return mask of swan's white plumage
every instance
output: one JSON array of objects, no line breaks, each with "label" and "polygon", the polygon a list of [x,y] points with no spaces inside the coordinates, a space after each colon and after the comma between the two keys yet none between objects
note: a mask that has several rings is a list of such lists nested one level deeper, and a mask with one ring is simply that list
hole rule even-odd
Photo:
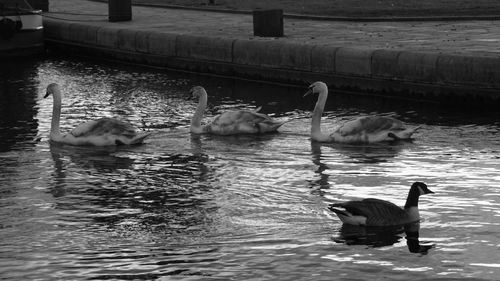
[{"label": "swan's white plumage", "polygon": [[120,120],[112,118],[102,118],[83,123],[74,128],[70,133],[63,134],[59,131],[59,127],[62,99],[61,93],[58,84],[52,83],[47,88],[47,92],[45,98],[52,94],[54,102],[51,127],[51,131],[49,136],[50,140],[55,142],[73,145],[84,146],[84,145],[93,146],[126,145],[142,143],[145,138],[151,134],[148,132],[137,132],[133,126]]},{"label": "swan's white plumage", "polygon": [[311,129],[311,138],[316,141],[323,142],[356,143],[372,143],[395,140],[402,139],[410,139],[412,135],[419,127],[407,127],[400,121],[394,118],[385,116],[366,116],[357,118],[346,122],[337,128],[330,134],[324,134],[321,130],[321,119],[328,95],[328,89],[326,84],[322,82],[316,82],[310,85],[309,90],[306,95],[315,93],[319,94],[318,100],[313,111]]},{"label": "swan's white plumage", "polygon": [[192,119],[190,128],[191,132],[200,134],[203,133],[207,133],[221,135],[248,134],[255,134],[273,132],[277,131],[278,128],[286,122],[277,122],[267,115],[258,112],[260,108],[254,111],[246,110],[227,111],[215,117],[213,121],[205,125],[201,125],[201,120],[207,105],[208,96],[204,88],[200,86],[195,86],[190,91],[194,98],[198,98],[199,100],[198,106]]}]

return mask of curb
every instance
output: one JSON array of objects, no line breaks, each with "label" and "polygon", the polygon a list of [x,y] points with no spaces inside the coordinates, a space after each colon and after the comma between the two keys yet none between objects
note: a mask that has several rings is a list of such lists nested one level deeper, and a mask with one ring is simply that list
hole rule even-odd
[{"label": "curb", "polygon": [[[500,58],[487,58],[457,55],[344,47],[340,47],[289,42],[283,40],[249,39],[239,39],[220,37],[200,36],[133,29],[128,26],[103,26],[50,19],[44,19],[46,40],[54,44],[68,46],[102,54],[108,57],[128,62],[145,64],[160,67],[281,82],[296,84],[305,84],[315,80],[323,80],[338,87],[356,88],[369,91],[405,91],[408,95],[429,96],[458,93],[462,95],[500,101]],[[434,88],[430,93],[418,89],[417,84],[426,85],[425,89]]]}]

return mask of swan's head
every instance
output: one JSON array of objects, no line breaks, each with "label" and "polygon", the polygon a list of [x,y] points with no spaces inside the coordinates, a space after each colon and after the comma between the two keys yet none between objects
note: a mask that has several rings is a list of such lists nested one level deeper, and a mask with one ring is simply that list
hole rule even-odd
[{"label": "swan's head", "polygon": [[59,92],[59,85],[56,83],[52,83],[47,86],[46,93],[44,97],[45,98],[49,97],[51,94],[54,95],[54,93]]},{"label": "swan's head", "polygon": [[309,87],[308,91],[304,94],[304,97],[311,94],[316,94],[327,91],[328,90],[327,86],[324,82],[318,81],[313,83],[309,86]]},{"label": "swan's head", "polygon": [[191,94],[191,98],[194,99],[198,98],[204,94],[206,95],[207,94],[205,90],[202,86],[195,86],[191,88],[189,92]]},{"label": "swan's head", "polygon": [[434,192],[429,189],[428,188],[426,184],[422,182],[414,182],[411,187],[411,190],[417,190],[419,195],[429,194]]}]

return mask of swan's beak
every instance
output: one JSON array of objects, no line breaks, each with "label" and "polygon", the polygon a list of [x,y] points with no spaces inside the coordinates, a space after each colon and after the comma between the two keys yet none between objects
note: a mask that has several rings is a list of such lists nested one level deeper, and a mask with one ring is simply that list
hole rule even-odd
[{"label": "swan's beak", "polygon": [[194,95],[193,94],[194,90],[192,89],[191,88],[188,94],[187,100],[194,100]]},{"label": "swan's beak", "polygon": [[51,92],[49,91],[47,91],[43,98],[46,98],[50,96]]},{"label": "swan's beak", "polygon": [[312,88],[308,88],[310,89],[302,96],[305,97],[309,95],[313,94],[313,89]]}]

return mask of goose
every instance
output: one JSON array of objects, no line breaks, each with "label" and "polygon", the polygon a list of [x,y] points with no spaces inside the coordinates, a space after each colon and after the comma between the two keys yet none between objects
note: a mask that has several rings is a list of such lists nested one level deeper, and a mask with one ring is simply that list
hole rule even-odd
[{"label": "goose", "polygon": [[45,97],[53,96],[53,109],[50,133],[49,138],[53,142],[78,146],[105,146],[141,144],[144,139],[150,135],[150,132],[137,132],[133,126],[117,119],[106,117],[80,124],[67,134],[62,134],[59,128],[60,124],[61,104],[62,97],[59,85],[55,83],[47,85]]},{"label": "goose", "polygon": [[346,122],[336,129],[330,134],[326,134],[321,131],[321,117],[323,113],[328,94],[328,86],[324,83],[319,81],[309,85],[309,90],[305,93],[304,97],[311,94],[319,94],[318,99],[313,112],[311,127],[311,136],[312,140],[320,142],[355,143],[373,143],[387,141],[410,139],[412,135],[419,127],[408,128],[400,121],[394,118],[385,116],[366,116],[357,118]]},{"label": "goose", "polygon": [[199,102],[190,124],[190,131],[195,134],[201,134],[206,133],[218,135],[252,134],[258,134],[263,133],[276,132],[278,128],[286,122],[279,122],[274,120],[266,114],[258,113],[260,107],[254,111],[244,110],[227,111],[215,117],[215,119],[210,123],[206,125],[202,125],[201,122],[204,112],[207,106],[207,102],[208,98],[206,90],[200,86],[195,86],[189,91],[193,99],[198,98]]},{"label": "goose", "polygon": [[418,201],[420,195],[435,193],[428,189],[427,184],[420,182],[416,182],[412,184],[409,192],[404,209],[390,202],[384,200],[369,198],[358,201],[347,201],[347,202],[331,204],[328,208],[337,215],[344,224],[371,226],[392,226],[403,225],[419,221],[420,219],[418,208]]}]

